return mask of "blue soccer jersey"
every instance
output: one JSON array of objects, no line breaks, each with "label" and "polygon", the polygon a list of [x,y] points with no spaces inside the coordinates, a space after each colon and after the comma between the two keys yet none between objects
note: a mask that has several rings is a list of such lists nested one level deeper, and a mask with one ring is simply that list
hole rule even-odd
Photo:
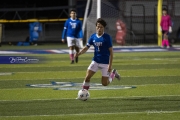
[{"label": "blue soccer jersey", "polygon": [[66,22],[65,22],[63,31],[62,35],[62,39],[65,39],[66,35],[67,37],[78,38],[82,38],[83,37],[82,30],[82,24],[80,20],[78,19],[72,20],[74,19],[68,18],[70,19],[66,20]]},{"label": "blue soccer jersey", "polygon": [[87,47],[90,47],[92,44],[94,47],[94,54],[93,61],[94,61],[98,63],[105,64],[109,64],[109,59],[110,53],[109,48],[112,47],[112,40],[111,36],[105,33],[102,36],[98,37],[96,33],[92,35],[89,39],[87,45]]}]

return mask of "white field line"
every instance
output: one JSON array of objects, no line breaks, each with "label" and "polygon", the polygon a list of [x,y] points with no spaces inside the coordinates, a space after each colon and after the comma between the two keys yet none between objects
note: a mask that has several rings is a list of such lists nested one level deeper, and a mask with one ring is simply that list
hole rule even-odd
[{"label": "white field line", "polygon": [[[140,64],[136,63],[132,64],[134,63],[122,63],[124,64],[119,63],[115,63],[112,65],[118,65],[116,64],[124,66],[127,65],[138,65],[136,66],[145,65],[154,65],[152,64],[157,65],[157,64],[160,65],[168,65],[166,64],[170,65],[174,65],[176,63],[170,63],[166,62],[168,63],[147,63],[143,64],[145,63]],[[39,67],[50,67],[48,68],[53,67],[63,67],[68,66],[68,67],[73,65],[68,65],[70,66],[66,65],[57,65],[45,66],[37,65],[35,66],[32,67],[38,68]],[[0,66],[3,68],[25,68],[23,67],[27,68],[31,68],[32,66],[29,66],[30,65],[26,66],[12,66],[12,65],[8,67],[6,66]],[[85,64],[79,65],[79,64],[73,67],[83,66],[85,66],[89,67],[87,65],[89,65],[90,63],[91,62],[87,63],[88,64],[86,65]]]},{"label": "white field line", "polygon": [[70,114],[66,114],[52,115],[34,115],[20,116],[0,116],[0,118],[6,118],[21,117],[51,117],[56,116],[56,117],[60,116],[58,117],[63,116],[68,116],[66,115],[71,116],[81,116],[96,115],[108,115],[123,114],[145,114],[149,115],[154,114],[166,114],[179,113],[180,111],[164,111],[160,110],[162,111],[152,110],[147,111],[149,110],[145,111],[139,112],[121,112],[107,113],[84,113]]},{"label": "white field line", "polygon": [[[82,79],[83,81],[84,77],[75,77],[73,78],[45,78],[47,79],[42,78],[42,79],[41,78],[35,79],[37,78],[32,79],[34,78],[28,79],[19,79],[18,80],[49,80],[59,82],[56,80],[60,80],[64,79],[62,80],[69,79]],[[137,78],[140,77],[138,78],[145,77],[173,77],[180,76],[180,75],[167,75],[163,76],[165,75],[161,76],[157,75],[159,76],[120,76],[123,78],[128,78],[132,77],[133,79],[133,77]],[[3,79],[5,80],[0,80],[1,81],[13,80],[17,80],[17,79]],[[95,76],[92,78],[97,78],[102,79],[99,77],[95,77]]]},{"label": "white field line", "polygon": [[[0,91],[3,90],[8,90],[6,91],[12,90],[14,90],[27,89],[25,90],[30,89],[32,90],[33,88],[33,90],[38,89],[49,89],[58,88],[58,86],[56,87],[51,86],[53,87],[28,87],[27,85],[27,88],[13,88],[9,89],[11,88],[5,89],[7,88],[3,89],[0,89]],[[136,86],[134,87],[143,86],[150,86],[148,87],[153,86],[159,86],[172,85],[180,85],[180,83],[172,84],[167,84],[169,83],[165,84],[150,84],[136,85],[121,85],[123,88],[123,86],[126,87]],[[121,90],[119,89],[98,89],[99,90],[97,91],[104,90]],[[98,90],[96,89],[91,89],[93,90],[91,91]],[[131,89],[135,89],[133,88],[128,88]],[[109,86],[112,87],[114,86]],[[116,87],[115,85],[114,87]],[[70,91],[72,91],[71,89]]]},{"label": "white field line", "polygon": [[[49,78],[41,79],[37,78],[39,79],[36,78],[32,79],[34,78],[28,79],[6,79],[0,80],[1,81],[14,80],[12,81],[19,80],[49,80],[59,82],[56,80],[60,80],[64,79],[62,80],[67,79],[79,79],[84,80],[84,77],[74,77],[72,78]],[[134,78],[135,77],[137,78],[140,77],[138,78],[147,77],[145,78],[150,77],[175,77],[179,76],[180,78],[180,75],[165,75],[167,76],[161,75],[162,76],[159,75],[157,76],[120,76],[123,78],[128,78],[133,77]],[[99,77],[95,77],[95,76],[92,78],[97,78],[102,79]]]},{"label": "white field line", "polygon": [[[161,69],[157,68],[159,69],[138,69],[138,70],[142,71],[146,70],[150,71],[149,70],[153,71],[156,70],[160,71],[158,70],[163,70],[167,68],[159,68]],[[84,70],[79,71],[81,70],[77,71],[57,71],[60,72],[80,72],[84,71],[83,72],[87,70],[85,68]],[[42,73],[51,72],[58,72],[56,71],[38,71],[38,73]],[[137,69],[129,69],[131,70],[117,70],[120,71],[137,71]],[[37,71],[35,72],[12,72],[15,73],[37,73]],[[167,70],[180,70],[180,69],[176,68],[174,69],[172,68]]]},{"label": "white field line", "polygon": [[[89,98],[89,100],[93,99],[91,100],[107,99],[122,99],[127,98],[125,99],[130,98],[128,99],[135,98],[152,98],[167,97],[179,97],[180,95],[159,95],[155,96],[128,96],[114,97],[103,97]],[[12,102],[10,101],[19,102],[23,102],[38,101],[45,101],[60,100],[74,100],[72,99],[77,100],[76,98],[59,98],[57,99],[38,99],[24,100],[0,100],[0,102]]]},{"label": "white field line", "polygon": [[12,72],[0,72],[0,76],[10,75],[14,75],[13,74]]}]

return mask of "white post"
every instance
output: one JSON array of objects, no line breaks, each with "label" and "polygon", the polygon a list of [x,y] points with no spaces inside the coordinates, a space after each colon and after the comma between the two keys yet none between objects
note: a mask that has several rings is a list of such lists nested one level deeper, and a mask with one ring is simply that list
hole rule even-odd
[{"label": "white post", "polygon": [[101,0],[97,0],[97,19],[100,18],[101,18]]},{"label": "white post", "polygon": [[[82,28],[83,36],[85,36],[85,29],[87,20],[88,10],[89,12],[90,1],[92,0],[87,0],[86,8],[84,16]],[[80,41],[80,47],[83,48],[83,41]]]},{"label": "white post", "polygon": [[90,0],[87,0],[86,8],[84,16],[82,28],[83,32],[83,36],[85,32],[85,28],[87,19],[88,12],[89,10]]}]

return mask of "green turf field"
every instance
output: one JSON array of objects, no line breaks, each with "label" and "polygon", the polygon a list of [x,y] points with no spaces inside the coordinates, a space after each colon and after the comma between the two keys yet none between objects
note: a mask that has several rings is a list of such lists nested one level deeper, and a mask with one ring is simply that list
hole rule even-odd
[{"label": "green turf field", "polygon": [[[86,101],[75,100],[78,90],[54,90],[52,87],[36,88],[25,86],[28,84],[48,84],[52,81],[63,82],[69,82],[82,83],[86,73],[86,70],[91,61],[93,54],[91,53],[87,53],[79,57],[79,63],[71,65],[70,63],[68,54],[35,54],[32,56],[41,56],[47,58],[46,63],[36,64],[13,64],[9,65],[3,64],[0,65],[0,120],[75,120],[148,120],[180,120],[180,52],[132,52],[130,53],[115,53],[114,58],[113,67],[117,69],[121,75],[121,81],[114,80],[108,87],[119,86],[134,86],[137,88],[127,89],[95,90],[89,90],[90,94],[90,99]],[[94,83],[100,83],[101,73],[99,72],[90,80]]]}]

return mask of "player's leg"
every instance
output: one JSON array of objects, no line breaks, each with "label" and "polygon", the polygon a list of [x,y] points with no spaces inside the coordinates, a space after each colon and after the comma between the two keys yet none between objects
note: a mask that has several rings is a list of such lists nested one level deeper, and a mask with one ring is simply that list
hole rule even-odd
[{"label": "player's leg", "polygon": [[[79,53],[79,49],[80,50],[78,46],[75,46],[76,53]],[[78,63],[78,57],[75,58],[76,63]]]},{"label": "player's leg", "polygon": [[165,31],[164,37],[163,44],[166,45],[167,48],[169,48],[169,42],[168,33],[169,35],[168,30],[166,33]]},{"label": "player's leg", "polygon": [[167,37],[166,44],[167,48],[170,48],[169,37],[169,33],[168,31],[165,35],[166,39]]},{"label": "player's leg", "polygon": [[83,89],[87,89],[88,90],[90,86],[90,80],[93,75],[97,72],[98,68],[98,64],[94,61],[92,61],[88,68],[87,73],[86,71],[86,76],[84,80],[83,84],[82,88],[83,86]]},{"label": "player's leg", "polygon": [[170,48],[169,43],[169,41],[167,40],[165,40],[166,47],[169,48]]},{"label": "player's leg", "polygon": [[166,43],[164,39],[162,41],[162,49],[165,45],[165,43]]},{"label": "player's leg", "polygon": [[103,86],[106,86],[114,80],[114,78],[118,78],[116,79],[120,80],[120,73],[119,75],[116,69],[113,69],[111,73],[108,72],[108,65],[102,64],[100,65],[101,69],[102,77],[101,81]]},{"label": "player's leg", "polygon": [[75,47],[74,38],[68,37],[67,37],[67,42],[69,49],[69,54],[71,62],[72,65],[74,62],[74,51]]},{"label": "player's leg", "polygon": [[90,81],[91,77],[97,72],[95,72],[91,70],[87,70],[85,80],[84,78],[83,86],[82,84],[83,89],[84,89],[88,90],[90,86]]},{"label": "player's leg", "polygon": [[71,64],[74,64],[74,50],[75,46],[70,46],[69,49],[69,54],[71,62]]},{"label": "player's leg", "polygon": [[[77,37],[75,40],[75,48],[77,54],[80,50],[80,41]],[[77,56],[75,60],[76,62],[77,64],[78,62],[78,58]]]},{"label": "player's leg", "polygon": [[164,38],[165,32],[166,31],[162,31],[162,47],[161,45],[162,49],[165,45],[165,40],[164,42],[165,36]]}]

